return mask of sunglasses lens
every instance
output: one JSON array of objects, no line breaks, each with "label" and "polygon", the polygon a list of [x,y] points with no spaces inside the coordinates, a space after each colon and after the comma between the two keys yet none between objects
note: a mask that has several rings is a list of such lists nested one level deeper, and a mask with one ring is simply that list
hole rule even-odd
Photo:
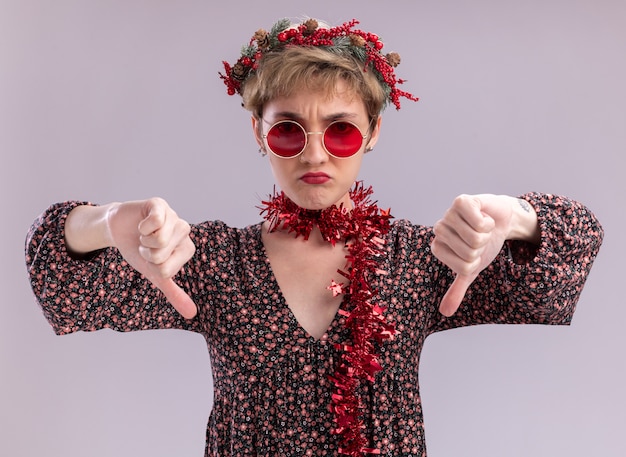
[{"label": "sunglasses lens", "polygon": [[302,151],[306,143],[306,133],[297,123],[290,121],[282,121],[271,127],[267,134],[266,139],[268,145],[272,152],[277,155],[284,158],[294,157]]},{"label": "sunglasses lens", "polygon": [[343,158],[349,157],[357,153],[361,147],[363,142],[363,137],[360,131],[353,123],[338,121],[329,125],[324,134],[324,145],[329,153],[336,157]]}]

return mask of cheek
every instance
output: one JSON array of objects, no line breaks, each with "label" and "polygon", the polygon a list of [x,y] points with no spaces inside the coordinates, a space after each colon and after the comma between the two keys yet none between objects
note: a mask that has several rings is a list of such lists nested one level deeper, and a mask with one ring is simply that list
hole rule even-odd
[{"label": "cheek", "polygon": [[349,169],[352,174],[357,175],[359,174],[362,164],[363,159],[363,155],[361,152],[360,154],[353,158],[350,163],[345,170]]},{"label": "cheek", "polygon": [[278,184],[283,184],[283,178],[287,172],[289,165],[288,161],[281,159],[269,154],[269,162],[272,173],[274,177]]}]

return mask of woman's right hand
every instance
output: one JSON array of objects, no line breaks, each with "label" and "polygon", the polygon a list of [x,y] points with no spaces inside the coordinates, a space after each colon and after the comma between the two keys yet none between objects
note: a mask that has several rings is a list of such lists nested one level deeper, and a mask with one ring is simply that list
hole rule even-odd
[{"label": "woman's right hand", "polygon": [[163,292],[166,298],[183,317],[191,320],[197,313],[197,307],[192,300],[172,279],[195,253],[195,246],[189,237],[190,227],[188,223],[179,217],[166,201],[160,198],[153,198],[148,200],[113,203],[100,207],[77,207],[69,214],[66,226],[66,239],[71,250],[80,253],[104,247],[116,247],[127,262]]},{"label": "woman's right hand", "polygon": [[190,225],[178,216],[165,200],[158,198],[153,198],[148,200],[128,202],[114,205],[108,209],[106,218],[110,240],[128,263],[141,273],[165,294],[166,298],[183,317],[191,320],[197,313],[197,308],[192,299],[171,279],[195,253],[195,246],[189,237]]}]

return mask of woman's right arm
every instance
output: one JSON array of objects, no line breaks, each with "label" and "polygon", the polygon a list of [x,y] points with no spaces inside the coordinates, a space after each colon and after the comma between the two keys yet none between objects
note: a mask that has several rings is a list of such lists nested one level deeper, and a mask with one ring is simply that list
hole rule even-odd
[{"label": "woman's right arm", "polygon": [[26,240],[26,261],[33,291],[51,325],[60,334],[81,330],[95,330],[106,327],[122,331],[156,328],[187,327],[191,322],[185,323],[174,309],[164,302],[166,297],[185,318],[192,318],[197,311],[191,299],[171,278],[193,254],[195,248],[189,237],[189,226],[176,215],[162,199],[94,206],[77,202],[69,202],[52,205],[33,224]]},{"label": "woman's right arm", "polygon": [[166,298],[183,317],[190,319],[196,315],[197,309],[190,297],[175,284],[172,278],[193,255],[195,251],[195,247],[189,236],[190,228],[189,224],[178,216],[165,200],[157,198],[147,200],[108,204],[103,206],[77,206],[68,215],[65,228],[65,239],[69,252],[74,255],[83,255],[103,248],[112,247],[117,248],[125,260],[165,294]]}]

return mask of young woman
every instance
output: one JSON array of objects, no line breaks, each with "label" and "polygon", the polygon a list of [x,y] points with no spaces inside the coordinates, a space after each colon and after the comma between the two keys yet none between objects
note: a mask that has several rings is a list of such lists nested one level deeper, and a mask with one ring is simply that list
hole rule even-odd
[{"label": "young woman", "polygon": [[601,226],[586,206],[563,197],[533,193],[518,198],[499,195],[460,195],[433,228],[392,219],[389,210],[378,208],[371,198],[372,191],[357,180],[364,155],[375,146],[381,132],[381,113],[388,102],[400,109],[400,98],[417,99],[401,89],[393,68],[400,62],[398,54],[383,54],[378,36],[356,29],[356,20],[331,28],[310,20],[296,26],[281,20],[270,31],[258,30],[235,64],[225,63],[223,78],[231,95],[241,94],[245,108],[252,112],[252,129],[261,153],[266,154],[280,190],[262,203],[263,221],[242,229],[211,221],[189,226],[161,198],[97,206],[77,201],[54,204],[34,223],[27,240],[27,263],[34,292],[56,334],[109,328],[120,331],[178,327],[203,334],[209,347],[214,381],[214,404],[207,429],[206,456],[351,455],[424,456],[425,447],[417,368],[424,341],[429,334],[454,327],[486,323],[568,324],[603,237]]}]

